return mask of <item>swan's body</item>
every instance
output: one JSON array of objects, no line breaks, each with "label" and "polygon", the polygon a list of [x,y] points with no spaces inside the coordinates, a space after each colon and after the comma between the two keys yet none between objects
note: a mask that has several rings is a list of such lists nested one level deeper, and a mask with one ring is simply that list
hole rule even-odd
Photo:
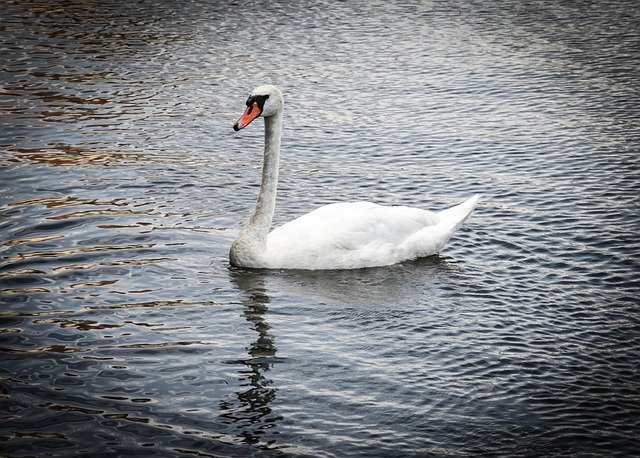
[{"label": "swan's body", "polygon": [[475,208],[480,195],[474,196],[461,204],[438,213],[404,206],[387,207],[365,202],[338,203],[326,205],[269,232],[275,207],[283,104],[282,94],[275,86],[266,85],[255,89],[247,102],[247,109],[233,129],[239,130],[261,115],[265,117],[265,149],[261,189],[254,213],[231,247],[230,260],[234,266],[253,268],[318,269],[348,269],[389,265],[434,254],[440,250]]}]

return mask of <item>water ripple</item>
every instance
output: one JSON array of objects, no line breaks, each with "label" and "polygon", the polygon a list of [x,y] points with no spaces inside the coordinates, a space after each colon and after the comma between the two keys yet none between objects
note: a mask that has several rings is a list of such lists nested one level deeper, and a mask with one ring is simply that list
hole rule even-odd
[{"label": "water ripple", "polygon": [[[333,3],[256,1],[251,4],[103,2],[95,4],[9,0],[0,8],[0,87],[0,354],[0,455],[147,455],[180,456],[563,455],[634,456],[640,454],[638,362],[639,179],[638,4],[629,1],[580,3],[404,2]],[[262,132],[259,124],[234,135],[231,128],[250,89],[269,81],[285,91],[286,106],[276,226],[325,203],[349,199],[441,209],[480,191],[484,195],[479,208],[438,256],[385,268],[347,272],[247,271],[228,267],[228,248],[254,204],[260,177]]]}]

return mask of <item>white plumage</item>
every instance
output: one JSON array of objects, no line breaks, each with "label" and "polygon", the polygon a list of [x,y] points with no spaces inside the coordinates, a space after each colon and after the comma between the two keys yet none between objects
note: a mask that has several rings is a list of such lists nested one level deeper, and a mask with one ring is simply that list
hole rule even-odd
[{"label": "white plumage", "polygon": [[269,232],[275,204],[282,119],[283,101],[281,92],[274,86],[267,85],[255,89],[247,102],[247,109],[234,128],[239,130],[261,115],[265,118],[265,159],[260,193],[254,213],[231,247],[230,260],[233,265],[252,268],[316,269],[348,269],[389,265],[437,253],[475,208],[480,196],[476,195],[459,205],[437,213],[420,209],[402,206],[387,207],[367,202],[351,202],[326,205]]}]

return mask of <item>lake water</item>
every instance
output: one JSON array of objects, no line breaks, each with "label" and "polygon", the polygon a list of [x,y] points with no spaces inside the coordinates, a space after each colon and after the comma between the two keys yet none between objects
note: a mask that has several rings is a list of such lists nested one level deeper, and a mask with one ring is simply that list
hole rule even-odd
[{"label": "lake water", "polygon": [[[509,1],[395,2],[75,2],[14,0],[0,7],[0,149],[1,308],[0,313],[0,454],[11,456],[129,455],[216,456],[640,455],[640,192],[640,2],[594,2]],[[277,84],[285,93],[285,122],[276,226],[330,201],[359,200],[442,209],[479,192],[484,196],[475,212],[440,255],[391,267],[340,272],[248,271],[229,267],[228,248],[252,209],[258,191],[263,135],[262,120],[235,134],[232,129],[252,88],[265,83]]]}]

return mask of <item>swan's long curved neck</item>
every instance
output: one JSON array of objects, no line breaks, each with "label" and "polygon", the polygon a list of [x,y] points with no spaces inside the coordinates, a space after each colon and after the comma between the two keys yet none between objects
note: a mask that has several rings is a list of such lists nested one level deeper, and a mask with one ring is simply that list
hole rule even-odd
[{"label": "swan's long curved neck", "polygon": [[262,174],[262,180],[259,194],[255,208],[247,223],[234,242],[230,250],[230,262],[235,266],[258,268],[263,268],[267,266],[267,239],[271,226],[275,206],[278,177],[279,157],[282,129],[282,109],[274,115],[264,118],[265,124],[264,156]]},{"label": "swan's long curved neck", "polygon": [[283,118],[281,111],[273,116],[265,117],[265,131],[264,158],[260,191],[254,211],[247,225],[247,228],[252,228],[261,241],[265,242],[270,229],[275,208],[277,188],[280,150]]}]

